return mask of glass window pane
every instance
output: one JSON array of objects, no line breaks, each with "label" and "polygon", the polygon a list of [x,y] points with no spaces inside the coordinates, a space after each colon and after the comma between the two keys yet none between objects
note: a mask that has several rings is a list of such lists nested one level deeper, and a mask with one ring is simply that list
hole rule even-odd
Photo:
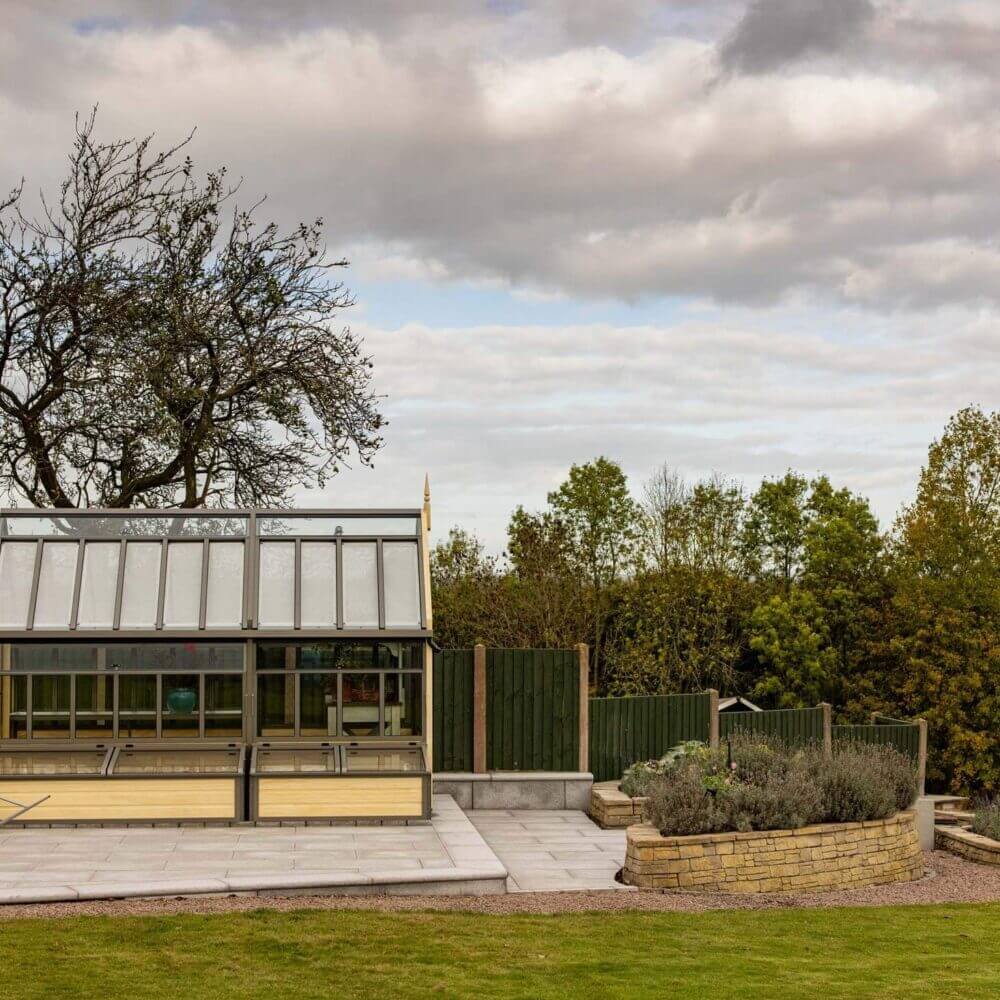
[{"label": "glass window pane", "polygon": [[388,536],[392,535],[415,537],[419,530],[419,520],[412,515],[368,517],[364,516],[354,517],[339,515],[287,515],[260,517],[257,523],[258,536],[282,535],[311,536]]},{"label": "glass window pane", "polygon": [[119,722],[118,739],[139,738],[150,739],[156,737],[156,706],[157,679],[155,675],[121,675],[119,679]]},{"label": "glass window pane", "polygon": [[243,756],[238,750],[166,750],[142,749],[138,750],[121,750],[116,759],[111,773],[118,775],[197,774],[238,774]]},{"label": "glass window pane", "polygon": [[336,627],[336,544],[331,542],[303,542],[301,550],[301,626]]},{"label": "glass window pane", "polygon": [[200,619],[203,547],[201,543],[169,543],[167,554],[167,570],[165,584],[164,625],[170,627],[198,627]]},{"label": "glass window pane", "polygon": [[259,736],[274,737],[286,737],[294,735],[295,706],[294,675],[290,670],[286,676],[281,674],[258,674],[258,696],[257,711]]},{"label": "glass window pane", "polygon": [[78,627],[102,627],[109,628],[113,626],[114,609],[120,551],[120,545],[116,542],[89,543],[85,546],[78,619]]},{"label": "glass window pane", "polygon": [[161,546],[158,542],[129,542],[126,549],[121,615],[121,627],[153,628],[156,622]]},{"label": "glass window pane", "polygon": [[345,673],[342,680],[343,716],[343,735],[364,736],[379,736],[379,674],[361,674]]},{"label": "glass window pane", "polygon": [[268,542],[260,544],[259,625],[264,626],[290,626],[294,624],[294,580],[295,542]]},{"label": "glass window pane", "polygon": [[315,749],[285,749],[281,750],[259,749],[257,753],[255,773],[339,773],[339,767],[336,753],[331,750]]},{"label": "glass window pane", "polygon": [[45,543],[43,547],[34,622],[34,628],[68,628],[72,604],[78,546],[74,543]]},{"label": "glass window pane", "polygon": [[385,674],[385,736],[420,736],[422,731],[422,676],[418,674]]},{"label": "glass window pane", "polygon": [[209,550],[209,564],[206,615],[206,628],[241,627],[243,619],[243,599],[244,543],[211,542]]},{"label": "glass window pane", "polygon": [[10,628],[26,628],[27,620],[37,545],[33,542],[3,542],[0,546],[0,626]]},{"label": "glass window pane", "polygon": [[27,737],[27,677],[23,675],[14,675],[0,674],[0,739],[22,739]]},{"label": "glass window pane", "polygon": [[397,771],[421,771],[425,769],[422,752],[416,749],[374,748],[348,748],[345,755],[346,772]]},{"label": "glass window pane", "polygon": [[301,705],[300,710],[300,735],[311,737],[324,737],[337,735],[337,675],[330,673],[305,673],[301,675],[300,688]]},{"label": "glass window pane", "polygon": [[76,738],[100,740],[113,738],[113,718],[114,680],[113,676],[89,675],[77,675],[74,679],[76,686]]},{"label": "glass window pane", "polygon": [[419,582],[418,549],[416,543],[396,542],[384,542],[383,547],[383,558],[385,617],[386,627],[412,627],[421,625]]},{"label": "glass window pane", "polygon": [[32,680],[32,738],[37,739],[68,739],[70,735],[70,699],[71,677],[67,675],[33,675]]},{"label": "glass window pane", "polygon": [[164,675],[162,679],[162,737],[199,738],[199,676],[194,674]]},{"label": "glass window pane", "polygon": [[92,751],[71,751],[53,750],[33,752],[26,748],[19,748],[12,752],[0,752],[0,776],[27,775],[61,775],[84,774],[101,775],[106,754],[104,750]]},{"label": "glass window pane", "polygon": [[195,514],[149,515],[136,514],[96,516],[92,514],[68,513],[57,515],[6,515],[0,522],[6,522],[5,534],[10,537],[39,536],[63,536],[68,538],[169,537],[236,537],[246,535],[248,526],[247,518],[221,515]]},{"label": "glass window pane", "polygon": [[378,605],[376,559],[376,543],[345,543],[342,547],[344,564],[343,569],[343,591],[344,622],[346,627],[378,627]]},{"label": "glass window pane", "polygon": [[242,721],[243,679],[241,675],[226,674],[214,675],[210,674],[205,676],[205,737],[238,738],[242,736]]}]

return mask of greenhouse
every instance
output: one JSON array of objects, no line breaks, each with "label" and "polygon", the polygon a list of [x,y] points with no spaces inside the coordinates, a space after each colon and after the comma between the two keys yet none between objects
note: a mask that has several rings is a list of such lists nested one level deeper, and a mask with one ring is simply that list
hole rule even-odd
[{"label": "greenhouse", "polygon": [[428,554],[429,500],[422,509],[346,511],[0,510],[0,822],[216,821],[322,819],[422,819],[430,815],[431,627]]}]

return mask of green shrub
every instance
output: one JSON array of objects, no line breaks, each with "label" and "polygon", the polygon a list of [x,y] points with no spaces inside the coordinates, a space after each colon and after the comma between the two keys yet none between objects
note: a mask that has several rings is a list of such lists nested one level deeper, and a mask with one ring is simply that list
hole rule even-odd
[{"label": "green shrub", "polygon": [[911,805],[916,795],[916,773],[908,758],[889,746],[849,743],[835,745],[832,758],[826,758],[818,744],[792,748],[776,738],[753,734],[740,734],[715,751],[698,744],[679,748],[643,772],[644,790],[648,798],[647,817],[664,835],[683,835],[730,830],[744,831],[798,828],[813,823],[883,819]]},{"label": "green shrub", "polygon": [[656,776],[663,773],[659,761],[645,761],[633,764],[624,772],[620,787],[622,792],[631,797],[641,797],[646,795],[650,781]]},{"label": "green shrub", "polygon": [[971,827],[972,832],[1000,842],[1000,798],[989,802],[984,802],[976,806]]},{"label": "green shrub", "polygon": [[822,793],[824,817],[830,822],[847,822],[886,818],[899,810],[910,807],[916,795],[916,777],[911,761],[892,747],[859,743],[847,743],[836,746],[831,759],[821,759],[814,764],[816,778]]},{"label": "green shrub", "polygon": [[624,772],[620,787],[622,792],[631,797],[642,797],[647,794],[647,790],[652,779],[667,772],[679,764],[689,759],[704,761],[709,759],[710,751],[706,744],[699,741],[686,741],[672,748],[659,760],[641,761],[633,764]]},{"label": "green shrub", "polygon": [[651,781],[647,791],[646,817],[663,835],[680,836],[716,832],[726,829],[726,817],[720,809],[713,794],[705,788],[703,770],[696,761],[676,765],[668,775],[658,775]]},{"label": "green shrub", "polygon": [[772,775],[763,785],[744,782],[734,783],[718,795],[718,803],[727,818],[727,828],[740,831],[786,829],[794,829],[820,821],[823,817],[823,798],[812,774],[804,766],[792,765],[781,775]]}]

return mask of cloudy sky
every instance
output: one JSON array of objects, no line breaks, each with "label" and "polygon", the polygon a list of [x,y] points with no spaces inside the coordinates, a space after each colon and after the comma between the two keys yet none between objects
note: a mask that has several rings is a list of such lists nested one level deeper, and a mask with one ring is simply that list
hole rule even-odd
[{"label": "cloudy sky", "polygon": [[29,187],[49,186],[60,173],[75,113],[99,102],[100,129],[109,136],[155,133],[166,144],[197,128],[192,150],[199,167],[228,164],[248,198],[267,192],[266,211],[284,223],[324,216],[331,251],[353,261],[348,277],[358,303],[344,318],[367,341],[390,426],[375,468],[346,472],[311,504],[410,505],[418,502],[424,471],[431,473],[437,533],[460,522],[500,549],[508,513],[517,502],[539,507],[570,465],[603,453],[621,461],[637,490],[652,468],[665,460],[693,479],[717,470],[753,485],[764,475],[819,470],[869,496],[886,525],[912,490],[929,442],[952,412],[972,401],[996,409],[1000,368],[1000,4],[993,0],[582,0],[241,0],[168,3],[163,0],[3,0],[0,48],[0,188],[26,176]]}]

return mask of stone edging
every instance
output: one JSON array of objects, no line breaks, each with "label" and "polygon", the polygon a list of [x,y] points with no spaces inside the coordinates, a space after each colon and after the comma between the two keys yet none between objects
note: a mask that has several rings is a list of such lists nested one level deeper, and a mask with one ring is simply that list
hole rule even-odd
[{"label": "stone edging", "polygon": [[589,814],[594,821],[604,829],[612,829],[625,828],[643,822],[643,808],[647,800],[645,797],[630,797],[621,791],[617,782],[604,782],[593,786],[590,797]]},{"label": "stone edging", "polygon": [[945,850],[962,857],[982,864],[1000,865],[1000,842],[959,827],[943,827],[939,825],[935,827],[935,848]]},{"label": "stone edging", "polygon": [[913,810],[907,810],[885,820],[808,826],[801,829],[726,833],[666,838],[648,823],[627,829],[627,849],[623,881],[644,888],[736,893],[833,891],[920,879],[924,867]]}]

